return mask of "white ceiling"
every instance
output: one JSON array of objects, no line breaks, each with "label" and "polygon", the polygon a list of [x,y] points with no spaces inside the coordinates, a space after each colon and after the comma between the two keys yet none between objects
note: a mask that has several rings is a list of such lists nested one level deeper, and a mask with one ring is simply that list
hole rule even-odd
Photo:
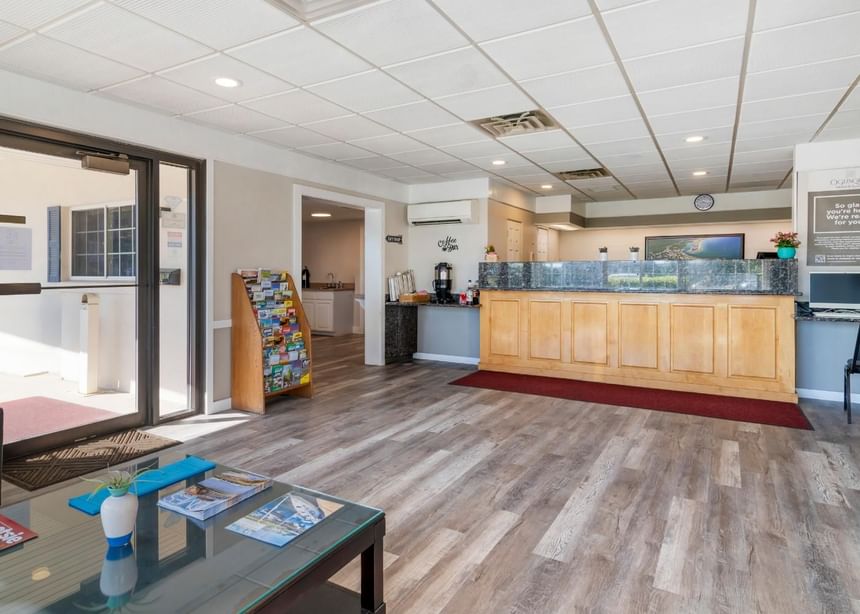
[{"label": "white ceiling", "polygon": [[[237,133],[407,183],[433,182],[490,175],[536,194],[572,193],[579,200],[609,200],[776,188],[790,180],[793,144],[860,137],[860,96],[855,88],[860,68],[860,4],[855,0],[535,0],[525,4],[517,0],[384,0],[308,24],[265,0],[3,0],[0,4],[0,67]],[[496,140],[465,122],[479,118],[540,108],[561,126],[556,131]],[[609,179],[564,183],[550,173],[603,166],[613,174]],[[229,90],[213,84],[215,77],[240,79],[242,86]],[[706,137],[700,144],[685,143],[692,134]]]}]

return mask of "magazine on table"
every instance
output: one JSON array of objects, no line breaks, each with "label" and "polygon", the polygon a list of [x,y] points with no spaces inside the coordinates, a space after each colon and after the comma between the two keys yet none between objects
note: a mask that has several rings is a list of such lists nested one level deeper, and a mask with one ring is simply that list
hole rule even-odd
[{"label": "magazine on table", "polygon": [[159,507],[201,520],[205,520],[229,508],[270,487],[272,483],[271,478],[253,473],[240,471],[225,471],[219,474],[179,491],[169,494],[158,501]]},{"label": "magazine on table", "polygon": [[226,529],[276,546],[283,546],[324,520],[343,507],[342,504],[303,493],[292,491],[256,509],[251,513],[227,526]]}]

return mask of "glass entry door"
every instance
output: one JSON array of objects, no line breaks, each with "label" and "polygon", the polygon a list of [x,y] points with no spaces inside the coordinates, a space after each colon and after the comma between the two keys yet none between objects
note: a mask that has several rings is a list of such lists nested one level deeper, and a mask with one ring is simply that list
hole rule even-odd
[{"label": "glass entry door", "polygon": [[96,172],[81,167],[84,153],[73,147],[7,138],[0,140],[0,289],[0,402],[5,418],[4,450],[8,458],[56,447],[78,440],[146,424],[148,407],[153,402],[148,383],[153,369],[147,360],[154,319],[152,284],[144,273],[158,260],[151,254],[158,211],[153,211],[149,199],[151,165],[144,161],[128,160],[127,172]]}]

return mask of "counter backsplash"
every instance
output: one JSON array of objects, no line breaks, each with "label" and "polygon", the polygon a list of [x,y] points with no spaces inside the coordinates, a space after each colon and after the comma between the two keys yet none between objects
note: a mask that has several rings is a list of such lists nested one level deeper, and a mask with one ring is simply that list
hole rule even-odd
[{"label": "counter backsplash", "polygon": [[479,268],[479,285],[482,290],[532,290],[616,292],[703,293],[796,295],[798,291],[798,272],[796,259],[766,259],[762,260],[682,260],[528,262],[481,262]]}]

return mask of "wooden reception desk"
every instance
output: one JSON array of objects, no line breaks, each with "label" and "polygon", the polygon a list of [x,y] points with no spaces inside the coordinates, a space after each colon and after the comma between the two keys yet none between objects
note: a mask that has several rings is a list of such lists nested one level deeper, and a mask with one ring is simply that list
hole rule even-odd
[{"label": "wooden reception desk", "polygon": [[[578,289],[543,290],[523,288],[511,290],[489,288],[494,278],[482,276],[481,302],[480,369],[725,395],[796,402],[795,379],[794,295],[771,294],[772,288],[739,290],[744,294],[729,294],[724,291],[648,292],[641,289],[649,284],[631,281],[630,273],[623,273],[626,284],[638,286],[631,291],[586,291]],[[597,263],[605,268],[614,263]],[[755,278],[747,276],[747,286]],[[611,272],[603,279],[612,280]]]}]

